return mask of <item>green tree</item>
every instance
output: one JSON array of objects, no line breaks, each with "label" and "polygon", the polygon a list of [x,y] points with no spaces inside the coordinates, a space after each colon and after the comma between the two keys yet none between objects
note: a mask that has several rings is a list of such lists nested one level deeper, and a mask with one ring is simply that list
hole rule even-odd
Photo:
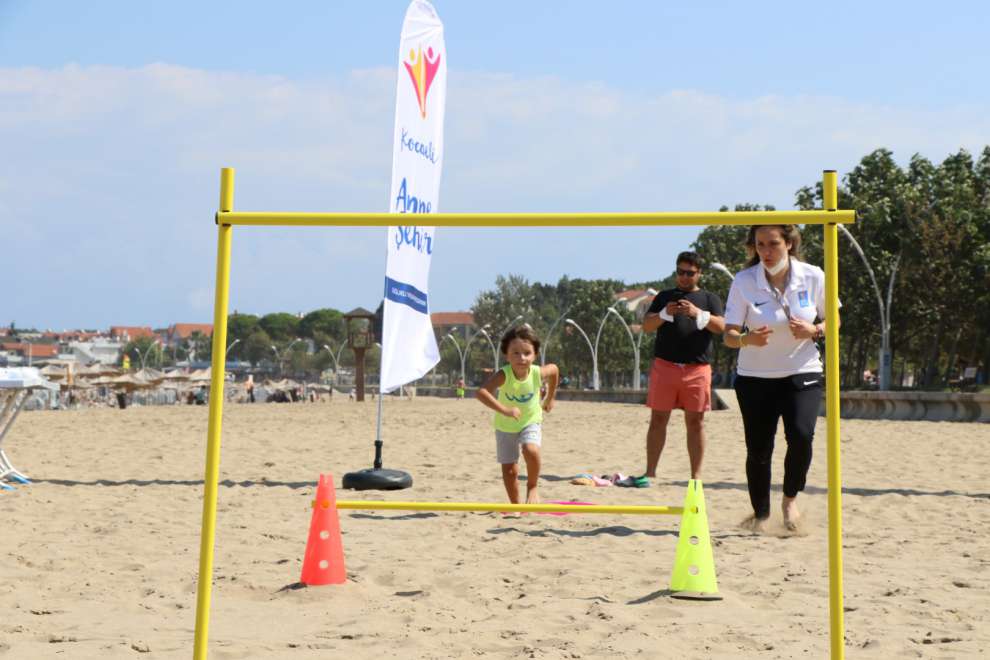
[{"label": "green tree", "polygon": [[163,357],[161,347],[156,337],[149,337],[145,336],[129,341],[121,352],[118,364],[122,363],[124,354],[130,356],[132,369],[140,369],[142,366],[142,357],[144,357],[144,365],[148,367],[161,366],[163,361]]},{"label": "green tree", "polygon": [[335,309],[325,308],[315,310],[307,314],[298,322],[297,331],[299,337],[315,339],[320,336],[331,339],[335,342],[345,338],[345,331],[342,313]]},{"label": "green tree", "polygon": [[195,329],[187,341],[191,358],[198,362],[210,361],[212,358],[212,338]]},{"label": "green tree", "polygon": [[282,312],[267,314],[260,319],[259,323],[261,327],[275,342],[290,341],[298,336],[299,319],[295,315]]},{"label": "green tree", "polygon": [[228,347],[233,346],[228,354],[229,360],[241,360],[246,359],[245,346],[247,340],[255,331],[259,329],[259,316],[248,314],[241,314],[236,312],[228,316],[228,328],[227,337]]},{"label": "green tree", "polygon": [[243,342],[244,346],[234,348],[240,348],[244,359],[247,359],[252,365],[257,366],[266,361],[274,361],[274,354],[272,350],[272,339],[259,325]]}]

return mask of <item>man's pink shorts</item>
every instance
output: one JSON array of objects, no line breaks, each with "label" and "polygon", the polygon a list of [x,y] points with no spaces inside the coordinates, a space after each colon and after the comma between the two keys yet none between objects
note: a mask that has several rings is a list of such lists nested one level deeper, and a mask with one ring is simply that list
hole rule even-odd
[{"label": "man's pink shorts", "polygon": [[656,411],[669,411],[677,409],[694,412],[702,412],[711,410],[711,367],[707,364],[676,364],[656,357],[651,367],[646,405]]}]

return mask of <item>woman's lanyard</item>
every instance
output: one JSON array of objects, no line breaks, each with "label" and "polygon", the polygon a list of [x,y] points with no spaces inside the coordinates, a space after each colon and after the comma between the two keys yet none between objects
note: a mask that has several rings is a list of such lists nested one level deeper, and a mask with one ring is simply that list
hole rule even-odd
[{"label": "woman's lanyard", "polygon": [[[774,284],[768,281],[774,299],[784,312],[787,319],[791,321],[792,317],[790,306],[787,301],[786,292],[793,276],[789,257],[787,282],[784,287],[784,292],[779,291]],[[808,341],[807,339],[802,339],[787,357],[792,360]]]},{"label": "woman's lanyard", "polygon": [[787,319],[791,319],[791,311],[785,295],[780,292],[771,283],[771,291],[775,300],[784,312]]},{"label": "woman's lanyard", "polygon": [[792,318],[791,311],[786,296],[786,290],[788,289],[792,276],[792,270],[789,258],[787,280],[784,285],[784,292],[779,291],[776,286],[768,280],[773,298],[785,313],[785,317],[789,320]]}]

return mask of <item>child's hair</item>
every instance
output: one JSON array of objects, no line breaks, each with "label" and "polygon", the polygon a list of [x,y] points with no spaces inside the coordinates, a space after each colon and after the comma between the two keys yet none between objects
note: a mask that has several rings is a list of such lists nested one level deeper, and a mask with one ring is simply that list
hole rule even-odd
[{"label": "child's hair", "polygon": [[501,354],[506,355],[510,344],[513,340],[518,339],[529,342],[534,347],[534,353],[539,354],[541,343],[538,337],[531,327],[527,323],[510,329],[506,333],[502,338],[500,344]]}]

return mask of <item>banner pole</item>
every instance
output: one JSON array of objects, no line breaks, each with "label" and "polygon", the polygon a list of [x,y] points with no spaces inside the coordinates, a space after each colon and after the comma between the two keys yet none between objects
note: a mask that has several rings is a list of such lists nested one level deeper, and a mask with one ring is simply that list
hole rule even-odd
[{"label": "banner pole", "polygon": [[[824,224],[824,243],[826,286],[826,410],[827,438],[828,508],[830,642],[831,660],[840,660],[844,659],[844,631],[841,502],[840,425],[839,318],[838,293],[838,228],[836,223]],[[825,211],[835,211],[838,207],[837,175],[834,170],[826,170],[823,175],[823,206]]]},{"label": "banner pole", "polygon": [[383,465],[382,458],[382,447],[383,449],[382,432],[383,402],[384,396],[381,388],[380,375],[379,377],[378,405],[377,408],[377,424],[375,446],[375,457],[373,466],[375,470],[381,470]]},{"label": "banner pole", "polygon": [[[194,643],[194,660],[206,660],[207,652],[215,537],[221,431],[225,381],[227,319],[232,229],[231,225],[218,225],[214,320],[211,363],[211,390],[209,398],[209,419],[204,481],[201,536]],[[220,212],[231,211],[233,206],[234,168],[222,168],[221,174]]]}]

